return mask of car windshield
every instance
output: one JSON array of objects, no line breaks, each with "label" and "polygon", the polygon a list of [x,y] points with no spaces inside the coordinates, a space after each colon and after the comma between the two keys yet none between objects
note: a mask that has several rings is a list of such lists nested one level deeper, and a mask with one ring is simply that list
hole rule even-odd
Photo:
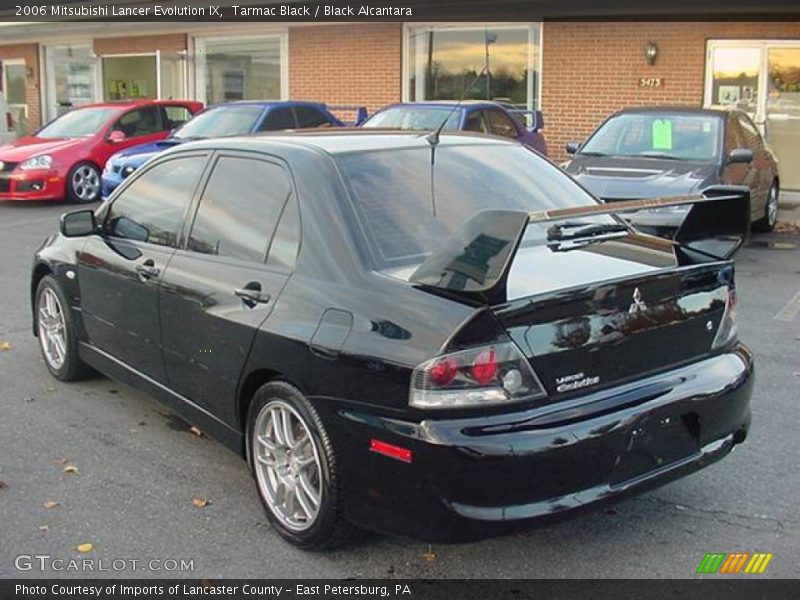
[{"label": "car windshield", "polygon": [[607,120],[580,150],[580,154],[589,155],[656,158],[680,160],[711,161],[718,157],[721,144],[721,119],[713,115],[668,113],[624,113]]},{"label": "car windshield", "polygon": [[66,113],[43,127],[35,136],[42,138],[74,138],[91,136],[99,132],[113,116],[120,112],[117,108],[104,107],[76,109]]},{"label": "car windshield", "polygon": [[244,105],[242,106],[231,106],[212,108],[196,116],[174,132],[173,137],[179,139],[193,139],[242,135],[251,133],[263,111],[263,107],[256,105]]},{"label": "car windshield", "polygon": [[[431,193],[431,149],[427,147],[350,153],[337,156],[336,160],[349,185],[354,229],[379,271],[419,263],[461,227],[466,220],[485,209],[501,209],[535,211],[595,204],[596,200],[561,170],[522,146],[502,145],[460,145],[443,143],[435,150],[435,198]],[[529,228],[525,243],[546,243],[546,232],[551,223],[543,223]],[[618,224],[617,220],[607,215],[585,218],[585,224]]]},{"label": "car windshield", "polygon": [[450,106],[434,107],[406,106],[386,109],[374,115],[364,123],[362,127],[373,128],[393,128],[405,130],[418,130],[422,131],[435,130],[441,126],[442,122],[447,119],[444,130],[454,130],[458,128],[461,114],[460,108],[455,110]]}]

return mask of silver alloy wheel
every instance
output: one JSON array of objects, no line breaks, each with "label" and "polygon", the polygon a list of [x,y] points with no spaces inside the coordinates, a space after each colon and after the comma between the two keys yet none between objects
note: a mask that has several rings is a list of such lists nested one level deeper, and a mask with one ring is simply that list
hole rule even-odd
[{"label": "silver alloy wheel", "polygon": [[778,189],[774,184],[768,192],[767,207],[767,218],[769,227],[773,227],[776,223],[779,205],[778,200]]},{"label": "silver alloy wheel", "polygon": [[272,513],[287,528],[294,531],[305,531],[315,523],[320,511],[322,496],[322,470],[318,451],[309,427],[297,410],[284,401],[276,399],[269,401],[260,411],[254,424],[252,446],[254,465],[258,486]]},{"label": "silver alloy wheel", "polygon": [[92,201],[97,197],[100,187],[100,177],[96,170],[92,167],[88,165],[82,165],[75,170],[72,175],[71,182],[72,189],[79,200],[87,202]]},{"label": "silver alloy wheel", "polygon": [[58,370],[63,366],[66,359],[67,349],[66,328],[63,310],[58,297],[52,289],[46,287],[39,296],[38,309],[38,322],[39,340],[44,356],[48,363],[53,369]]}]

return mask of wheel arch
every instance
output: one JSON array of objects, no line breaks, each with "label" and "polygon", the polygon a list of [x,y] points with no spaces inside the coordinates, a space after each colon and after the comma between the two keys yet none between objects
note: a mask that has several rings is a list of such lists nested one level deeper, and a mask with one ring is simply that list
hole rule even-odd
[{"label": "wheel arch", "polygon": [[31,278],[31,287],[30,291],[31,295],[32,319],[32,327],[34,336],[38,337],[36,302],[36,291],[41,280],[48,275],[52,275],[53,271],[49,265],[43,262],[39,262],[34,267]]},{"label": "wheel arch", "polygon": [[267,384],[272,382],[279,381],[285,382],[302,391],[302,387],[279,371],[265,368],[258,368],[248,373],[241,382],[237,396],[236,416],[238,420],[238,424],[243,434],[244,442],[241,451],[243,456],[249,461],[249,442],[247,432],[248,422],[248,413],[254,396],[258,389]]}]

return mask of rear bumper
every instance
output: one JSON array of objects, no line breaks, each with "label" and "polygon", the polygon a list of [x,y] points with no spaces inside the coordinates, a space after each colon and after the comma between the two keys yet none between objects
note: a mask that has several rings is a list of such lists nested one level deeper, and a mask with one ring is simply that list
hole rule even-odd
[{"label": "rear bumper", "polygon": [[58,171],[45,171],[14,172],[0,175],[0,200],[29,200],[33,201],[42,200],[63,199],[65,195],[65,181]]},{"label": "rear bumper", "polygon": [[[398,533],[432,541],[465,541],[493,535],[536,521],[555,519],[649,489],[686,475],[721,459],[746,437],[750,422],[749,404],[753,382],[753,360],[747,348],[739,346],[731,352],[621,386],[552,405],[511,414],[459,420],[432,420],[414,424],[341,409],[324,415],[342,456],[354,457],[343,469],[348,517],[363,527],[388,533]],[[371,438],[412,450],[412,460],[409,464],[369,451]]]}]

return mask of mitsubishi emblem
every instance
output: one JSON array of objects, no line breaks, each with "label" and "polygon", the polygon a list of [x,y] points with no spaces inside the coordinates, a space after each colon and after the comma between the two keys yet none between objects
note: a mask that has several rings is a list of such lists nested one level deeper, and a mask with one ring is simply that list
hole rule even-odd
[{"label": "mitsubishi emblem", "polygon": [[635,287],[633,294],[633,302],[630,306],[628,310],[629,314],[634,314],[638,312],[644,312],[647,308],[646,303],[642,300],[642,296],[639,288]]}]

